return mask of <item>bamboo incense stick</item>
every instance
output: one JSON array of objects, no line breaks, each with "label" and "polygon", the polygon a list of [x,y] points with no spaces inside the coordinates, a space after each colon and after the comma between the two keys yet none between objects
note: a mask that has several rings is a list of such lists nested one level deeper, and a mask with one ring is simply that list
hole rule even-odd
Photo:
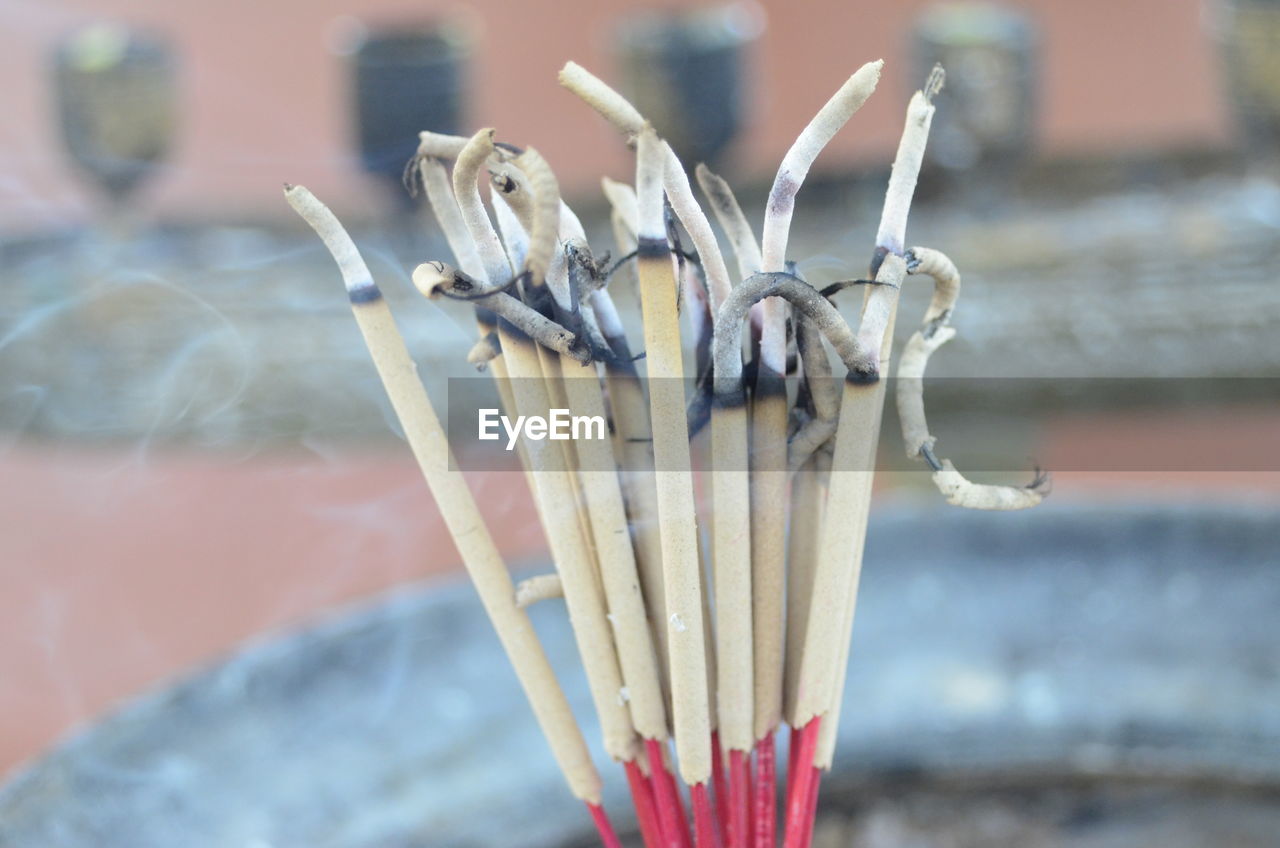
[{"label": "bamboo incense stick", "polygon": [[813,573],[817,559],[817,549],[825,513],[825,503],[830,473],[831,457],[829,449],[821,449],[810,456],[796,474],[793,483],[792,523],[789,536],[787,585],[786,660],[784,683],[784,716],[793,728],[798,727],[795,712],[797,683],[813,589]]},{"label": "bamboo incense stick", "polygon": [[[816,736],[819,727],[810,728],[821,716],[835,711],[843,696],[836,684],[844,679],[860,574],[884,391],[879,372],[889,362],[898,296],[907,268],[902,257],[906,223],[934,111],[932,98],[943,85],[942,67],[936,65],[922,90],[912,96],[886,194],[872,267],[877,284],[867,291],[858,332],[859,347],[874,358],[866,372],[852,371],[845,383],[835,444],[835,455],[822,538],[797,688],[796,719],[804,734]],[[796,848],[808,836],[804,829],[804,810],[818,750],[834,746],[835,726],[828,731],[830,742],[814,738],[814,749],[806,747],[797,763],[798,775],[789,806],[798,819],[787,826],[786,848]],[[826,724],[836,724],[828,715]]]},{"label": "bamboo incense stick", "polygon": [[587,804],[598,824],[608,826],[599,803],[601,784],[580,731],[528,617],[516,606],[514,586],[462,475],[455,470],[445,433],[417,376],[417,367],[407,350],[388,307],[352,241],[333,214],[302,186],[285,186],[286,200],[323,240],[342,272],[354,315],[408,441],[480,598],[573,794]]},{"label": "bamboo incense stick", "polygon": [[[730,848],[745,848],[749,843],[750,784],[747,761],[754,743],[754,713],[749,456],[749,440],[745,385],[739,378],[736,389],[728,384],[720,392],[713,384],[712,421],[712,452],[713,556],[716,615],[717,702],[721,736],[729,753],[729,801],[724,829]],[[759,246],[729,184],[699,163],[696,170],[697,178],[734,250],[740,278],[745,279],[759,271],[762,263]]]},{"label": "bamboo incense stick", "polygon": [[[718,817],[728,818],[726,782],[718,724],[716,683],[718,671],[713,632],[713,619],[710,607],[710,592],[706,582],[707,574],[702,558],[702,549],[699,545],[699,577],[702,583],[704,654],[707,679],[712,778],[715,789],[715,809]],[[677,263],[686,292],[685,309],[697,320],[693,322],[699,374],[702,370],[702,362],[710,345],[711,317],[702,318],[702,311],[710,309],[700,281],[695,281],[696,268],[682,261]],[[634,190],[629,186],[606,179],[602,182],[604,190],[614,208],[613,220],[619,244],[634,245],[638,214]],[[682,203],[686,215],[702,216],[702,232],[709,236],[711,228],[692,197],[681,167],[680,178],[683,182]],[[713,238],[710,245],[702,247],[719,261],[723,279],[722,286],[727,284],[727,274]],[[674,154],[664,142],[663,149],[669,167]],[[670,175],[664,172],[664,180],[670,183]],[[691,418],[698,413],[690,411]]]},{"label": "bamboo incense stick", "polygon": [[[581,439],[571,443],[576,454],[582,491],[597,556],[633,725],[642,738],[666,741],[668,724],[654,647],[651,637],[615,461],[609,442],[602,439]],[[569,225],[569,238],[585,246],[585,236],[573,213],[565,214],[554,175],[546,162],[529,150],[522,156],[535,191],[535,232],[544,232],[554,218],[556,228]],[[567,402],[572,413],[605,420],[604,401],[594,364],[584,367],[565,356],[560,363]],[[562,262],[552,262],[548,286],[558,308],[567,314],[580,307],[569,292],[568,267]]]},{"label": "bamboo incense stick", "polygon": [[[622,480],[641,582],[658,660],[666,703],[670,706],[668,628],[662,572],[662,552],[658,521],[656,484],[648,399],[634,363],[621,318],[607,289],[602,288],[592,293],[592,301],[599,324],[614,356],[604,364],[622,464]],[[638,211],[634,190],[630,186],[605,179],[602,184],[613,208],[614,236],[620,255],[634,254],[637,245]],[[634,275],[634,267],[628,265],[625,270]]]},{"label": "bamboo incense stick", "polygon": [[[812,416],[794,436],[788,450],[788,466],[795,472],[793,478],[794,498],[788,550],[786,636],[784,676],[784,714],[793,729],[799,727],[795,716],[797,686],[812,598],[814,570],[816,566],[831,465],[830,437],[835,433],[839,408],[839,392],[831,377],[830,362],[819,331],[807,314],[797,315],[796,334]],[[796,771],[793,764],[788,773],[789,782]]]},{"label": "bamboo incense stick", "polygon": [[652,130],[641,131],[638,140],[636,188],[639,208],[638,262],[650,396],[665,593],[669,627],[668,638],[675,738],[680,775],[690,787],[705,783],[711,776],[707,680],[696,516],[691,476],[691,460],[684,414],[683,368],[675,290],[664,225],[662,197],[663,162],[661,144]]},{"label": "bamboo incense stick", "polygon": [[930,83],[910,100],[906,124],[890,180],[876,253],[881,264],[876,275],[877,285],[870,288],[857,336],[859,349],[872,359],[864,370],[851,372],[844,385],[826,513],[833,518],[824,523],[818,565],[814,577],[813,600],[797,692],[797,721],[802,725],[827,711],[833,702],[832,686],[842,648],[841,631],[845,619],[844,608],[855,585],[862,555],[857,533],[867,511],[874,456],[868,449],[876,434],[883,391],[878,372],[891,344],[891,323],[906,267],[900,255],[910,198],[917,178],[933,110],[931,97],[942,81],[931,75]]},{"label": "bamboo incense stick", "polygon": [[[755,390],[751,410],[751,499],[755,716],[755,734],[760,743],[770,746],[784,706],[785,622],[785,561],[789,483],[787,454],[788,404],[786,390],[786,309],[782,301],[773,298],[757,307],[761,332]],[[883,62],[869,62],[852,75],[803,130],[782,161],[771,190],[762,233],[762,271],[783,271],[786,266],[786,248],[796,195],[814,159],[874,91]],[[771,846],[775,833],[772,774],[766,772],[765,779],[757,782],[757,811],[765,817],[757,822],[757,846],[766,841]]]},{"label": "bamboo incense stick", "polygon": [[[576,502],[561,446],[552,441],[524,439],[546,536],[561,579],[575,637],[600,722],[606,753],[622,763],[634,757],[634,733],[629,712],[620,696],[623,687],[618,661],[587,545],[580,528]],[[504,280],[511,270],[480,199],[477,180],[483,163],[493,151],[493,130],[480,130],[458,155],[453,175],[454,191],[464,221],[486,268],[489,280]],[[507,321],[500,320],[498,330],[510,377],[515,409],[522,414],[548,416],[551,403],[534,341]]]},{"label": "bamboo incense stick", "polygon": [[[786,312],[782,300],[765,300],[760,307],[761,337],[755,396],[752,407],[751,481],[752,529],[753,609],[755,648],[755,730],[757,740],[774,733],[783,709],[786,525],[788,494],[786,364]],[[847,80],[810,121],[783,158],[772,186],[764,222],[762,241],[762,270],[769,273],[786,269],[786,249],[796,195],[817,155],[876,89],[883,61],[866,63]]]}]

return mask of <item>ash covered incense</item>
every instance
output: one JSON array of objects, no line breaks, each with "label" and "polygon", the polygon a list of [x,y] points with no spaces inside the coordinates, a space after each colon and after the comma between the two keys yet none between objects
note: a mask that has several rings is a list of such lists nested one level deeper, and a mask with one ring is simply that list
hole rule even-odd
[{"label": "ash covered incense", "polygon": [[[578,218],[562,199],[553,168],[536,150],[499,143],[488,128],[466,138],[423,132],[410,169],[454,256],[424,258],[411,277],[429,299],[466,301],[474,307],[478,340],[465,358],[491,374],[506,413],[547,418],[556,410],[608,422],[611,436],[556,442],[521,431],[517,449],[556,571],[514,583],[474,502],[387,305],[341,223],[303,187],[286,187],[286,198],[329,248],[347,285],[351,308],[413,452],[562,771],[608,847],[620,844],[601,806],[601,779],[524,610],[532,604],[565,604],[608,756],[622,764],[645,848],[775,848],[780,830],[785,848],[809,845],[822,773],[832,766],[858,588],[898,295],[911,274],[933,280],[934,294],[920,327],[903,350],[897,399],[908,455],[928,463],[934,483],[951,504],[977,509],[1022,509],[1044,498],[1043,479],[1025,488],[973,484],[939,455],[925,415],[922,380],[929,357],[956,333],[950,321],[960,289],[960,271],[939,250],[906,246],[905,229],[942,75],[939,67],[910,101],[874,247],[870,281],[845,281],[818,288],[797,274],[787,248],[797,195],[818,155],[875,90],[882,62],[867,62],[844,83],[802,131],[778,168],[758,238],[728,182],[699,164],[696,179],[734,255],[733,272],[677,155],[625,98],[574,62],[562,69],[559,82],[610,122],[636,154],[635,186],[604,179],[617,259],[597,259]],[[690,441],[710,414],[710,504],[697,504]],[[640,293],[643,340],[629,340],[610,289],[634,285]],[[777,822],[775,735],[784,720],[792,728],[783,818]],[[860,321],[851,327],[831,301],[854,282],[866,283]],[[789,361],[798,362],[799,392],[787,392]],[[845,370],[838,388],[829,351]]]}]

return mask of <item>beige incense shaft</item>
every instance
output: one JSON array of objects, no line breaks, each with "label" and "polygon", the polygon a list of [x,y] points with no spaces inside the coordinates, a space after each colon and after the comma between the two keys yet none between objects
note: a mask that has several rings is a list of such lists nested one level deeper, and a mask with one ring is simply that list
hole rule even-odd
[{"label": "beige incense shaft", "polygon": [[286,196],[292,206],[317,231],[340,266],[351,297],[353,313],[412,450],[478,594],[574,796],[599,805],[601,784],[581,733],[527,615],[515,605],[515,587],[462,475],[456,472],[445,433],[433,409],[391,313],[349,237],[331,213],[303,187],[287,187]]},{"label": "beige incense shaft", "polygon": [[658,517],[662,549],[675,739],[680,775],[689,786],[706,782],[711,776],[709,704],[707,686],[702,595],[695,503],[691,475],[691,459],[685,415],[684,378],[674,275],[663,224],[662,205],[663,151],[657,136],[647,129],[638,138],[637,192],[640,215],[638,269],[641,297],[656,472]]},{"label": "beige incense shaft", "polygon": [[[601,727],[605,750],[611,757],[625,762],[634,756],[635,736],[629,712],[622,697],[623,683],[602,596],[588,544],[583,535],[576,497],[561,444],[553,441],[522,438],[550,551],[562,581],[566,606]],[[481,201],[477,181],[483,165],[494,150],[492,130],[480,130],[459,153],[453,176],[454,192],[464,221],[486,267],[487,283],[502,282],[511,272],[504,252]],[[535,343],[505,321],[500,321],[498,330],[509,377],[514,407],[519,414],[547,417],[552,404]]]}]

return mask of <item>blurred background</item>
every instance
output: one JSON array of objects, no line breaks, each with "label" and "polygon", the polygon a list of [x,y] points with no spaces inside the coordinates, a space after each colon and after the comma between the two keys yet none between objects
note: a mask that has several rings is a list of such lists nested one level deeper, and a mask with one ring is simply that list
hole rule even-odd
[{"label": "blurred background", "polygon": [[[1280,4],[1258,0],[1077,0],[981,4],[816,0],[761,5],[613,0],[468,4],[415,0],[148,3],[141,0],[0,0],[4,116],[0,141],[0,775],[120,702],[256,638],[397,585],[459,571],[455,553],[395,427],[328,260],[281,200],[281,182],[304,183],[347,222],[393,304],[437,398],[449,376],[467,376],[468,315],[418,300],[407,281],[418,261],[449,257],[439,233],[399,183],[420,129],[467,133],[486,125],[545,154],[600,251],[610,245],[599,177],[631,180],[633,160],[610,128],[556,84],[556,71],[571,58],[619,85],[669,136],[689,165],[705,159],[731,179],[757,227],[773,171],[795,135],[852,70],[877,56],[887,61],[879,91],[819,159],[799,198],[791,253],[815,283],[861,275],[865,267],[906,100],[935,60],[948,71],[908,238],[947,251],[966,275],[955,340],[935,361],[940,378],[989,377],[980,400],[939,382],[934,425],[961,466],[1028,473],[1036,462],[1057,472],[1050,504],[1213,504],[1273,510],[1280,501],[1277,398],[1280,241]],[[545,549],[529,503],[504,474],[476,474],[473,483],[513,562],[536,562]],[[884,503],[937,499],[921,474],[902,469],[900,439],[886,429]],[[900,335],[910,332],[928,296],[907,292]]]}]

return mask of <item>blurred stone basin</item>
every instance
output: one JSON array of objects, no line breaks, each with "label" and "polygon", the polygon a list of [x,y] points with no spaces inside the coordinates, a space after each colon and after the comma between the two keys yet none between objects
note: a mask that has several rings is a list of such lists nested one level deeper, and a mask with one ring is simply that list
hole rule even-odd
[{"label": "blurred stone basin", "polygon": [[[1280,826],[1280,664],[1274,611],[1280,602],[1274,552],[1280,521],[1274,511],[1055,507],[1010,516],[896,507],[878,511],[871,527],[835,771],[825,783],[819,846],[1115,846],[1272,845]],[[591,844],[585,813],[566,791],[470,588],[440,585],[406,589],[298,632],[261,640],[221,663],[137,700],[72,738],[0,789],[0,843],[8,848],[296,846],[343,848],[458,846],[517,848]],[[536,623],[593,745],[599,736],[559,602],[534,608]],[[616,766],[602,763],[608,806],[621,826],[628,826],[624,783]]]}]

